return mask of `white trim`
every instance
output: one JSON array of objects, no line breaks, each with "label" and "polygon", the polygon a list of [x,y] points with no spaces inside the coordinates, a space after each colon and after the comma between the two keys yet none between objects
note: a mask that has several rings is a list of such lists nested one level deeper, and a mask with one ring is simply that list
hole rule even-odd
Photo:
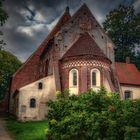
[{"label": "white trim", "polygon": [[[91,88],[99,88],[101,85],[101,74],[99,69],[95,68],[94,67],[91,71],[90,76],[91,81],[90,79],[91,82]],[[96,85],[92,85],[92,73],[95,72],[96,74]]]},{"label": "white trim", "polygon": [[[79,73],[77,69],[74,68],[70,70],[69,73],[69,89],[71,94],[78,94],[79,84],[79,79],[78,81],[79,77]],[[71,72],[75,70],[76,71],[77,77],[77,85],[73,85],[73,72]]]},{"label": "white trim", "polygon": [[[78,70],[76,69],[71,69],[69,72],[69,87],[78,87],[79,82],[78,81],[79,73],[78,75]],[[73,71],[75,71],[77,75],[77,80],[76,78],[77,82],[77,85],[74,85],[73,82]]]}]

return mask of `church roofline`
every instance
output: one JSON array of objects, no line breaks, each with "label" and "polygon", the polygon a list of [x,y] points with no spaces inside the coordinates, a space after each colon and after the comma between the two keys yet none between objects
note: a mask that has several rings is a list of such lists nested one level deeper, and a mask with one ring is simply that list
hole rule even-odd
[{"label": "church roofline", "polygon": [[112,63],[110,59],[107,58],[107,57],[97,44],[94,39],[90,36],[90,34],[86,32],[87,33],[85,33],[80,36],[79,37],[70,48],[64,55],[61,60],[68,58],[80,56],[91,56],[95,58],[97,58],[95,57],[105,59],[107,60],[111,63]]},{"label": "church roofline", "polygon": [[41,50],[41,54],[40,52],[39,57],[43,52],[46,46],[50,39],[51,40],[54,36],[60,29],[64,24],[62,24],[62,21],[65,16],[69,17],[68,18],[67,20],[69,20],[71,17],[70,13],[67,8],[67,6],[65,11],[56,24],[53,29],[52,29],[44,40],[39,46],[32,54],[25,62],[26,63],[21,64],[23,65],[11,76],[13,77],[21,70],[22,70],[23,67],[29,62],[31,58],[35,55]]}]

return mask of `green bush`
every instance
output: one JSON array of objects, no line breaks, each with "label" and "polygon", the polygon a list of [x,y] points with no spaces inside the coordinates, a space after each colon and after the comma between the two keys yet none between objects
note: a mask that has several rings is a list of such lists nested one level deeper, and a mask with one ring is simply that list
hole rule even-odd
[{"label": "green bush", "polygon": [[105,89],[102,88],[97,92],[91,90],[85,93],[82,93],[78,96],[73,95],[71,96],[68,95],[68,91],[65,93],[57,96],[57,100],[53,101],[49,101],[47,104],[50,109],[48,114],[49,124],[49,128],[46,132],[46,136],[48,140],[104,140],[140,140],[140,100],[135,101],[127,100],[124,101],[119,99],[119,95],[116,93],[107,93]]}]

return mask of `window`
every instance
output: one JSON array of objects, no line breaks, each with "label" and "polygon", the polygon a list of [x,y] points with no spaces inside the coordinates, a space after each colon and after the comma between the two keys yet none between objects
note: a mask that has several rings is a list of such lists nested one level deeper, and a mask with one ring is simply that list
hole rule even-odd
[{"label": "window", "polygon": [[100,87],[100,79],[101,81],[100,76],[100,71],[97,69],[92,69],[91,72],[91,87],[95,86]]},{"label": "window", "polygon": [[36,106],[36,100],[33,98],[31,98],[30,101],[30,108],[35,108]]},{"label": "window", "polygon": [[43,84],[40,82],[38,85],[38,89],[42,89],[43,88]]},{"label": "window", "polygon": [[96,72],[94,70],[92,73],[92,85],[96,86],[96,79],[97,81],[96,76]]},{"label": "window", "polygon": [[69,78],[70,86],[77,86],[78,84],[78,70],[74,69],[72,69],[69,74]]},{"label": "window", "polygon": [[125,99],[129,99],[132,98],[132,94],[131,91],[125,91],[124,93],[124,97]]}]

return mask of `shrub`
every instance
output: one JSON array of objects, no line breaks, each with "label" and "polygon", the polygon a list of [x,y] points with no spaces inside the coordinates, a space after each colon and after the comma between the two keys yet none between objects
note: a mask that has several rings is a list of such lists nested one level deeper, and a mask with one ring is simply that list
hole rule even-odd
[{"label": "shrub", "polygon": [[132,140],[132,139],[136,140],[140,139],[140,100],[134,101],[129,100],[123,101],[119,99],[119,95],[116,93],[107,93],[105,89],[101,88],[98,92],[91,90],[85,93],[82,93],[78,96],[73,95],[68,97],[68,93],[57,97],[57,100],[53,101],[49,101],[47,104],[50,109],[48,113],[49,127],[46,134],[48,140],[85,140]]}]

